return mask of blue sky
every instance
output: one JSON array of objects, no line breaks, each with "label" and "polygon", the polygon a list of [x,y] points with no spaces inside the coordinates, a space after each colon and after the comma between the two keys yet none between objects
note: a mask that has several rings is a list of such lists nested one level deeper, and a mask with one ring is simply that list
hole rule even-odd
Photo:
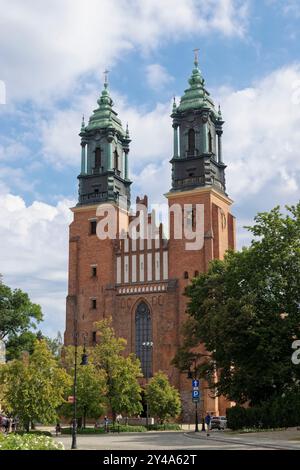
[{"label": "blue sky", "polygon": [[[162,201],[162,194],[170,188],[170,159],[172,151],[171,104],[173,94],[179,99],[186,87],[193,64],[193,49],[198,46],[200,67],[216,104],[220,102],[226,123],[224,129],[224,159],[228,166],[226,175],[228,194],[236,201],[233,210],[238,220],[238,246],[249,243],[249,236],[242,227],[250,223],[257,211],[268,210],[278,204],[295,203],[299,200],[300,166],[299,152],[300,144],[299,122],[300,118],[300,0],[87,0],[50,0],[43,2],[36,0],[0,0],[0,81],[0,166],[0,237],[0,269],[7,284],[27,290],[34,300],[41,303],[45,314],[44,331],[52,335],[58,330],[63,331],[67,273],[67,246],[68,224],[71,219],[69,208],[77,198],[77,176],[80,166],[79,132],[82,113],[88,118],[94,108],[103,84],[103,71],[108,67],[110,90],[123,125],[128,121],[132,139],[130,161],[134,195],[147,193],[153,202]],[[3,84],[6,89],[6,101],[4,105]]]}]

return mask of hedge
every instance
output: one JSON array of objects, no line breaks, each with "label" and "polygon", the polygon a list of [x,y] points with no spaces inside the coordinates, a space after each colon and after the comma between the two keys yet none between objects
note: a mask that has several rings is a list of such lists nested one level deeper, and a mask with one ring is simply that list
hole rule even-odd
[{"label": "hedge", "polygon": [[262,429],[293,427],[300,425],[300,398],[299,394],[292,394],[290,393],[283,396],[279,396],[271,400],[260,405],[247,408],[236,406],[232,408],[228,408],[226,414],[228,427],[233,430],[248,428],[264,428]]},{"label": "hedge", "polygon": [[159,431],[164,431],[171,430],[176,431],[181,430],[181,426],[179,424],[171,423],[168,423],[164,424],[154,424],[148,425],[148,430]]},{"label": "hedge", "polygon": [[[114,425],[109,425],[109,432],[143,432],[147,431],[146,427],[142,426],[126,425],[121,425],[123,424],[117,425],[118,424]],[[91,428],[87,427],[89,428],[78,428],[77,430],[77,434],[103,434],[106,432],[105,431],[104,427],[98,428]],[[71,434],[72,432],[72,428],[68,427],[69,428],[62,428],[61,431],[62,434]]]}]

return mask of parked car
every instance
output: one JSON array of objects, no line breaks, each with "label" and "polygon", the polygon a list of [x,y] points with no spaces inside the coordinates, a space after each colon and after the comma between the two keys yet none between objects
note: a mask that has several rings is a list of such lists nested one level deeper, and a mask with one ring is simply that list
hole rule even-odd
[{"label": "parked car", "polygon": [[214,429],[223,430],[227,428],[227,420],[226,416],[213,416],[211,419],[211,429]]}]

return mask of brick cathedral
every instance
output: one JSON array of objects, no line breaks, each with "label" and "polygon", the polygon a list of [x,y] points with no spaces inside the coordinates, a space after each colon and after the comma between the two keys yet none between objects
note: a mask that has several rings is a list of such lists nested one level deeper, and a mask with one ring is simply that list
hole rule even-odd
[{"label": "brick cathedral", "polygon": [[[223,161],[222,146],[223,121],[220,109],[216,109],[208,91],[195,57],[194,67],[186,89],[178,105],[174,102],[171,116],[174,135],[173,154],[171,160],[172,186],[165,196],[169,207],[175,204],[183,209],[185,205],[192,208],[191,215],[193,220],[193,208],[200,204],[204,209],[203,244],[198,250],[186,250],[186,239],[175,237],[174,214],[170,214],[168,238],[164,234],[164,226],[158,224],[155,238],[139,235],[137,226],[137,237],[126,237],[126,230],[136,215],[131,210],[130,202],[129,155],[130,138],[128,128],[124,129],[115,109],[109,93],[107,78],[96,108],[86,126],[83,121],[81,129],[81,171],[79,175],[79,202],[72,210],[74,218],[70,226],[69,251],[69,277],[66,316],[65,344],[74,344],[74,328],[78,333],[79,342],[83,343],[83,337],[87,338],[90,346],[98,340],[93,323],[111,315],[116,334],[127,339],[126,353],[134,352],[139,357],[144,375],[141,385],[158,370],[165,371],[172,384],[180,390],[183,406],[183,420],[189,420],[194,406],[191,399],[191,381],[170,364],[180,344],[180,327],[186,317],[186,298],[183,294],[185,288],[193,277],[207,269],[211,260],[217,258],[222,259],[226,250],[235,248],[235,220],[230,211],[232,201],[227,195],[225,185],[225,165]],[[110,203],[119,214],[118,225],[122,220],[122,236],[100,239],[97,235],[100,208]],[[202,382],[203,410],[222,415],[229,404],[221,397],[213,399],[210,392]],[[146,196],[137,199],[137,203],[148,207],[148,200]],[[153,224],[152,215],[147,214],[147,224]]]}]

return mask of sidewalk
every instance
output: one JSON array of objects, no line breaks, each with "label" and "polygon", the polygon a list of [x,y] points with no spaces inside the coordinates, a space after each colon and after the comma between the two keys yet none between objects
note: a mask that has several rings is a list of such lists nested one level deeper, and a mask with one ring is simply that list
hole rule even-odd
[{"label": "sidewalk", "polygon": [[194,432],[187,432],[185,436],[195,439],[208,439],[221,442],[226,442],[237,443],[252,446],[257,446],[276,449],[283,449],[300,450],[300,431],[295,428],[290,428],[282,431],[271,431],[244,433],[237,433],[230,431],[222,431],[214,430],[210,431],[210,435],[208,436],[203,432],[196,433]]}]

